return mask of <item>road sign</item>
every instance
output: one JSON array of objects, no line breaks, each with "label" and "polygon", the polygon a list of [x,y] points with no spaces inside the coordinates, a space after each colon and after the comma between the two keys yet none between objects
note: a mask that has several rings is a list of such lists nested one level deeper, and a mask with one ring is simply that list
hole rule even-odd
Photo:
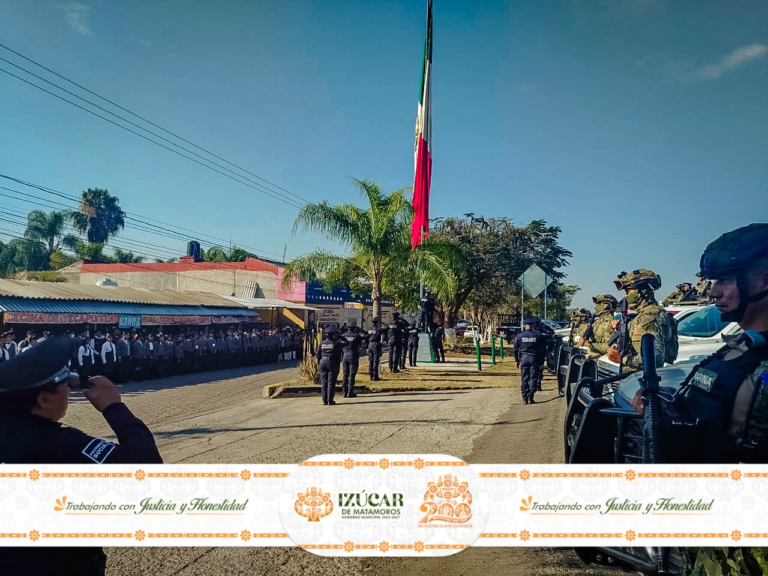
[{"label": "road sign", "polygon": [[534,298],[538,297],[548,284],[549,279],[544,271],[537,264],[533,264],[517,279],[517,283],[522,286],[529,295]]}]

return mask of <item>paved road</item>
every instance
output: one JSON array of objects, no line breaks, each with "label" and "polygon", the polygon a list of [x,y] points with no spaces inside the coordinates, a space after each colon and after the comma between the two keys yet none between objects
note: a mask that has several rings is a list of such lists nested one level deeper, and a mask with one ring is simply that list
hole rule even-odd
[{"label": "paved road", "polygon": [[[276,368],[232,370],[122,386],[120,390],[126,403],[154,432],[166,463],[294,463],[322,453],[446,453],[477,463],[516,462],[560,462],[563,401],[555,398],[554,384],[547,381],[539,405],[523,406],[515,387],[494,389],[362,395],[353,400],[340,399],[338,406],[323,406],[318,398],[262,399],[263,386],[296,377],[294,362]],[[152,575],[331,574],[417,574],[423,576],[476,573],[514,575],[617,574],[613,571],[589,570],[582,566],[571,550],[519,548],[496,549],[474,548],[448,558],[436,559],[321,558],[294,548],[116,548],[108,550],[108,575]],[[65,423],[75,425],[95,435],[110,436],[110,431],[102,419],[83,399],[73,398]]]}]

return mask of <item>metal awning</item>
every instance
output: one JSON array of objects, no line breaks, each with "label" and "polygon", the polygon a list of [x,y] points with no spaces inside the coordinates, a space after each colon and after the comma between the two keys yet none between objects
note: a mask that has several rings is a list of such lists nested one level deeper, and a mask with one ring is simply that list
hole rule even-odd
[{"label": "metal awning", "polygon": [[229,296],[227,299],[247,307],[247,308],[256,310],[278,308],[286,308],[296,310],[317,310],[317,308],[278,299],[258,298],[241,298]]},{"label": "metal awning", "polygon": [[78,314],[119,314],[142,315],[209,316],[225,316],[251,317],[256,314],[247,308],[241,307],[196,306],[184,305],[152,304],[100,301],[74,300],[58,300],[54,299],[5,297],[0,296],[0,311],[11,312],[55,313]]}]

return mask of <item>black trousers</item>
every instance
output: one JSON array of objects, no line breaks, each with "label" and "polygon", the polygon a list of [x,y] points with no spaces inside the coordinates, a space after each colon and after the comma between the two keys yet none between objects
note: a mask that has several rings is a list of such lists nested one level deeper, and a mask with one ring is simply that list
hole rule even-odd
[{"label": "black trousers", "polygon": [[525,401],[533,400],[537,388],[536,377],[536,369],[537,361],[535,356],[525,355],[521,355],[520,359],[521,367],[521,391],[524,402]]},{"label": "black trousers", "polygon": [[322,399],[324,404],[328,404],[333,400],[335,391],[334,388],[335,385],[333,371],[333,367],[331,363],[328,359],[321,359],[319,365]]},{"label": "black trousers", "polygon": [[408,355],[408,346],[407,341],[401,342],[400,349],[400,368],[405,368],[406,366]]},{"label": "black trousers", "polygon": [[408,348],[409,364],[413,367],[417,365],[418,343],[409,343]]},{"label": "black trousers", "polygon": [[369,345],[368,352],[369,363],[368,370],[369,377],[371,381],[379,380],[379,372],[381,356],[381,344],[372,344],[374,345]]},{"label": "black trousers", "polygon": [[355,358],[353,359],[345,359],[342,361],[343,375],[343,390],[345,397],[353,393],[355,383],[355,379],[359,366],[359,358]]},{"label": "black trousers", "polygon": [[389,346],[388,363],[390,372],[399,372],[399,358],[401,352],[399,343],[395,342],[389,342]]},{"label": "black trousers", "polygon": [[442,339],[433,339],[432,344],[434,352],[435,360],[437,362],[445,362],[445,354]]}]

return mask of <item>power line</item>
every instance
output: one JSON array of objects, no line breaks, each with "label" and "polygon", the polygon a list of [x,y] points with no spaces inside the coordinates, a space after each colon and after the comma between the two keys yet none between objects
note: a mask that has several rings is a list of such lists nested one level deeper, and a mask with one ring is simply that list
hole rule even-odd
[{"label": "power line", "polygon": [[[196,240],[204,244],[215,246],[225,244],[229,241],[214,236],[183,228],[131,212],[125,212],[127,220],[133,221],[144,226],[133,225],[129,227],[161,236],[183,241]],[[28,187],[34,188],[41,191],[73,202],[79,206],[81,199],[75,196],[41,185],[30,182],[8,175],[0,174],[0,178],[7,179]],[[279,258],[280,254],[237,243],[238,246],[252,251],[256,254],[260,253],[269,254]],[[194,236],[189,236],[173,230],[158,226],[151,222],[156,222],[191,232]],[[30,196],[36,199],[58,205],[71,211],[72,207],[57,202],[45,200],[36,196]],[[24,192],[0,186],[0,189],[11,191],[23,195],[19,199],[23,201]],[[158,233],[157,229],[172,235]],[[204,240],[205,236],[217,241]]]},{"label": "power line", "polygon": [[144,117],[139,115],[107,98],[56,72],[34,60],[0,43],[0,47],[41,68],[61,79],[110,104],[153,126],[198,149],[260,180],[265,183],[286,193],[305,203],[307,200],[275,184],[208,150],[157,124]]},{"label": "power line", "polygon": [[[199,154],[164,137],[103,107],[40,76],[4,58],[0,57],[0,61],[4,62],[62,91],[98,109],[119,119],[124,122],[141,130],[165,142],[216,166],[236,176],[252,183],[262,189],[263,185],[250,178],[243,176],[232,170]],[[282,197],[285,197],[278,192],[269,190]],[[296,202],[292,198],[286,199]]]},{"label": "power line", "polygon": [[301,208],[302,204],[297,201],[270,193],[251,184],[206,164],[137,132],[110,119],[65,98],[31,82],[1,67],[0,72],[3,72],[35,88],[103,120],[154,144],[161,147],[204,167],[220,174],[232,180],[255,190],[261,192],[294,208]]}]

